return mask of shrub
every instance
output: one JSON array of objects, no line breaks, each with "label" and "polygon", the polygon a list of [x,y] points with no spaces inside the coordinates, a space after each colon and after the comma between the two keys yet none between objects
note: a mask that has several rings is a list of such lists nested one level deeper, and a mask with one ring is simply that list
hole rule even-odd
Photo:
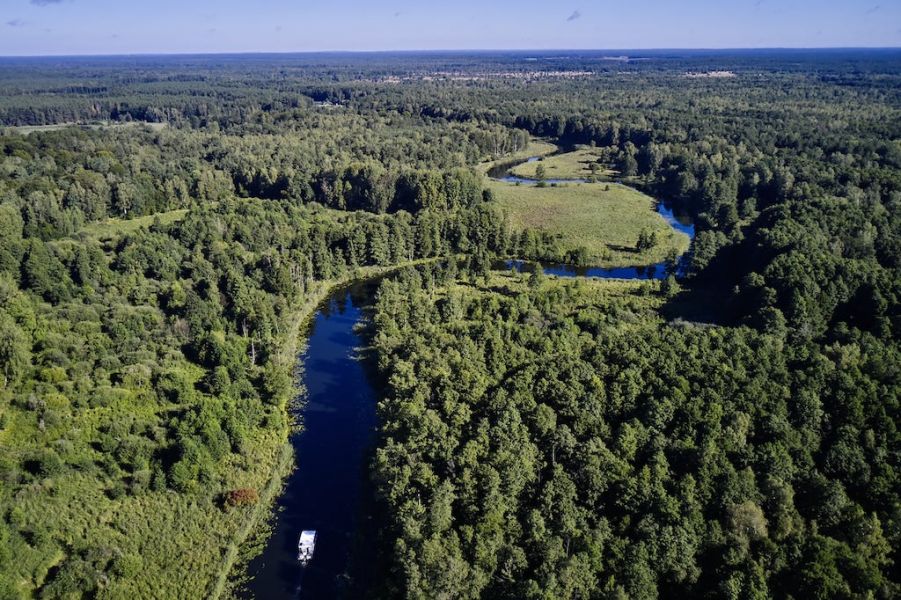
[{"label": "shrub", "polygon": [[228,491],[224,494],[223,501],[224,508],[233,508],[243,506],[248,506],[256,504],[259,500],[259,496],[256,490],[251,488],[241,488]]},{"label": "shrub", "polygon": [[52,450],[48,449],[44,449],[30,455],[23,463],[23,469],[34,476],[43,478],[55,476],[63,470],[64,464],[58,454]]}]

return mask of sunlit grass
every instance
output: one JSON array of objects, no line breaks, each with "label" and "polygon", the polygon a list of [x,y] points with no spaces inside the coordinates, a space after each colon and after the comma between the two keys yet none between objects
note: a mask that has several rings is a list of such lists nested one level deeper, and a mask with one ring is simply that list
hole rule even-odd
[{"label": "sunlit grass", "polygon": [[27,135],[33,133],[53,131],[69,128],[98,129],[102,129],[118,127],[133,127],[144,126],[156,130],[163,129],[169,125],[166,123],[154,123],[138,121],[101,121],[103,122],[83,123],[77,123],[73,122],[45,125],[23,126],[13,126],[8,128],[19,134]]},{"label": "sunlit grass", "polygon": [[[654,209],[655,201],[650,197],[631,188],[614,184],[571,184],[560,186],[537,187],[532,185],[517,185],[491,181],[486,183],[493,192],[497,202],[509,215],[511,226],[516,230],[531,228],[561,236],[565,245],[572,248],[585,247],[588,251],[593,264],[600,266],[621,266],[650,264],[665,260],[672,250],[682,253],[688,249],[690,239],[686,235],[675,231]],[[636,252],[635,247],[641,230],[657,231],[658,245],[644,252]]]},{"label": "sunlit grass", "polygon": [[488,171],[497,164],[510,163],[537,156],[547,156],[558,150],[557,146],[551,143],[538,140],[532,140],[526,148],[520,151],[505,156],[501,159],[496,161],[487,161],[477,166],[483,173]]},{"label": "sunlit grass", "polygon": [[187,213],[188,209],[179,209],[130,219],[109,219],[89,224],[78,231],[96,239],[109,239],[133,232],[143,227],[151,227],[157,218],[161,224],[166,225],[182,220]]},{"label": "sunlit grass", "polygon": [[[537,177],[538,166],[544,166],[546,179],[586,179],[592,176],[601,177],[610,177],[614,175],[613,171],[597,162],[600,155],[599,149],[586,146],[571,152],[546,157],[541,160],[522,164],[512,169],[511,174],[521,177],[533,179]],[[593,164],[597,166],[595,171],[590,170]]]}]

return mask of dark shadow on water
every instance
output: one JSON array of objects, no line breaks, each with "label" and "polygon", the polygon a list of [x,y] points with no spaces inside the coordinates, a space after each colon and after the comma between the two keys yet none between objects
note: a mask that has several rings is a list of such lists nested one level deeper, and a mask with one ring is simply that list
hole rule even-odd
[{"label": "dark shadow on water", "polygon": [[530,262],[519,260],[506,260],[495,263],[494,268],[500,270],[508,270],[512,269],[521,272],[531,273],[539,263],[545,274],[565,278],[588,277],[637,280],[658,279],[663,279],[667,276],[666,263],[661,263],[644,266],[608,268],[594,267],[582,267],[558,263]]},{"label": "dark shadow on water", "polygon": [[669,300],[659,309],[661,315],[669,321],[683,321],[691,323],[718,324],[730,324],[734,322],[734,317],[732,313],[731,292],[718,285],[700,285],[696,284]]},{"label": "dark shadow on water", "polygon": [[[354,343],[355,345],[359,340],[358,336],[353,333],[352,329],[345,331],[337,331],[332,333],[328,341],[333,344],[346,346],[352,348]],[[351,321],[352,325],[357,321]]]}]

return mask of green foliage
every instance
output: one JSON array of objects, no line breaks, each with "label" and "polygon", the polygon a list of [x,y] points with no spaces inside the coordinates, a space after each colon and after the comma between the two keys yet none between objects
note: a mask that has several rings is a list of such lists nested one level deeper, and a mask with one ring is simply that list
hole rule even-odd
[{"label": "green foliage", "polygon": [[3,387],[10,385],[15,385],[26,372],[31,360],[31,351],[28,336],[8,313],[0,307],[0,365],[2,365]]},{"label": "green foliage", "polygon": [[[391,569],[386,586],[411,597],[891,597],[898,594],[898,332],[901,256],[901,104],[896,54],[856,51],[838,55],[717,55],[717,67],[735,71],[735,79],[684,78],[708,67],[710,56],[609,64],[590,55],[555,59],[553,69],[594,74],[573,79],[514,56],[285,57],[177,60],[144,58],[9,63],[0,68],[0,124],[0,147],[0,597],[177,597],[205,595],[257,508],[220,509],[223,492],[269,489],[289,427],[287,404],[294,391],[290,336],[301,308],[361,269],[466,253],[468,269],[405,275],[382,289],[374,319],[377,361],[386,379],[382,439],[373,468],[389,520],[382,531]],[[482,183],[488,161],[550,154],[557,146],[529,140],[531,135],[582,148],[519,169],[543,167],[546,176],[620,177],[693,216],[697,230],[687,278],[676,282],[677,256],[688,247],[651,209],[649,197],[611,184],[534,188]],[[582,284],[490,275],[493,254],[611,264],[669,261],[663,284]],[[713,289],[730,321],[720,328],[660,320],[655,309],[688,301],[702,286]]]},{"label": "green foliage", "polygon": [[646,252],[654,248],[658,242],[658,232],[647,229],[643,229],[639,234],[636,244],[636,250],[640,252]]},{"label": "green foliage", "polygon": [[[653,199],[633,189],[618,185],[606,192],[601,184],[575,184],[552,187],[518,186],[492,180],[488,185],[497,202],[509,216],[510,223],[514,230],[521,233],[519,245],[513,249],[515,254],[527,258],[557,260],[593,265],[622,266],[656,263],[663,260],[669,250],[681,254],[688,248],[688,237],[673,230],[660,215],[655,213]],[[655,243],[636,248],[636,241],[644,238],[655,239]],[[584,248],[582,260],[569,254],[576,248]],[[542,239],[539,234],[545,234],[548,239]]]},{"label": "green foliage", "polygon": [[[288,438],[288,402],[297,394],[292,362],[282,358],[297,310],[324,285],[357,269],[477,250],[487,271],[488,251],[502,251],[507,243],[502,218],[479,200],[448,200],[439,208],[383,215],[335,211],[285,200],[220,199],[216,206],[198,207],[172,219],[104,227],[104,232],[48,243],[37,237],[24,237],[20,285],[7,275],[0,276],[0,437],[0,514],[19,509],[10,521],[9,546],[22,559],[2,566],[1,588],[12,597],[38,589],[42,597],[67,598],[102,593],[134,597],[175,596],[210,585],[220,567],[224,543],[245,526],[248,511],[259,511],[248,495],[240,495],[226,514],[219,506],[227,490],[262,489],[274,471],[278,448]],[[465,185],[450,193],[472,195]]]},{"label": "green foliage", "polygon": [[[512,274],[492,276],[485,284],[435,284],[446,278],[408,276],[383,284],[377,299],[375,343],[387,390],[379,409],[384,433],[372,469],[387,519],[385,557],[392,566],[391,593],[407,597],[591,597],[606,593],[642,597],[672,596],[819,597],[890,595],[898,587],[886,523],[896,518],[898,471],[894,459],[883,460],[900,441],[893,424],[897,418],[898,352],[867,333],[838,346],[785,345],[782,337],[742,327],[711,327],[663,322],[655,311],[662,301],[644,292],[649,284],[550,280]],[[453,301],[453,312],[440,308]]]}]

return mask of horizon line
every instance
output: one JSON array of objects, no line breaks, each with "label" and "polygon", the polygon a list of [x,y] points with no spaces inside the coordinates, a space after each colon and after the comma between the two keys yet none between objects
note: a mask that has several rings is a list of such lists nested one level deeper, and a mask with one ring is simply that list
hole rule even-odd
[{"label": "horizon line", "polygon": [[586,53],[607,52],[717,52],[740,51],[748,52],[759,51],[882,51],[901,50],[900,46],[767,46],[753,47],[749,46],[703,47],[647,47],[625,48],[489,48],[393,49],[340,50],[333,49],[311,50],[279,50],[275,51],[257,50],[152,52],[65,54],[18,54],[0,55],[0,59],[84,58],[114,58],[212,56],[299,55],[334,54],[338,55],[417,54],[443,54],[462,53],[466,54],[485,53],[539,53],[582,52]]}]

